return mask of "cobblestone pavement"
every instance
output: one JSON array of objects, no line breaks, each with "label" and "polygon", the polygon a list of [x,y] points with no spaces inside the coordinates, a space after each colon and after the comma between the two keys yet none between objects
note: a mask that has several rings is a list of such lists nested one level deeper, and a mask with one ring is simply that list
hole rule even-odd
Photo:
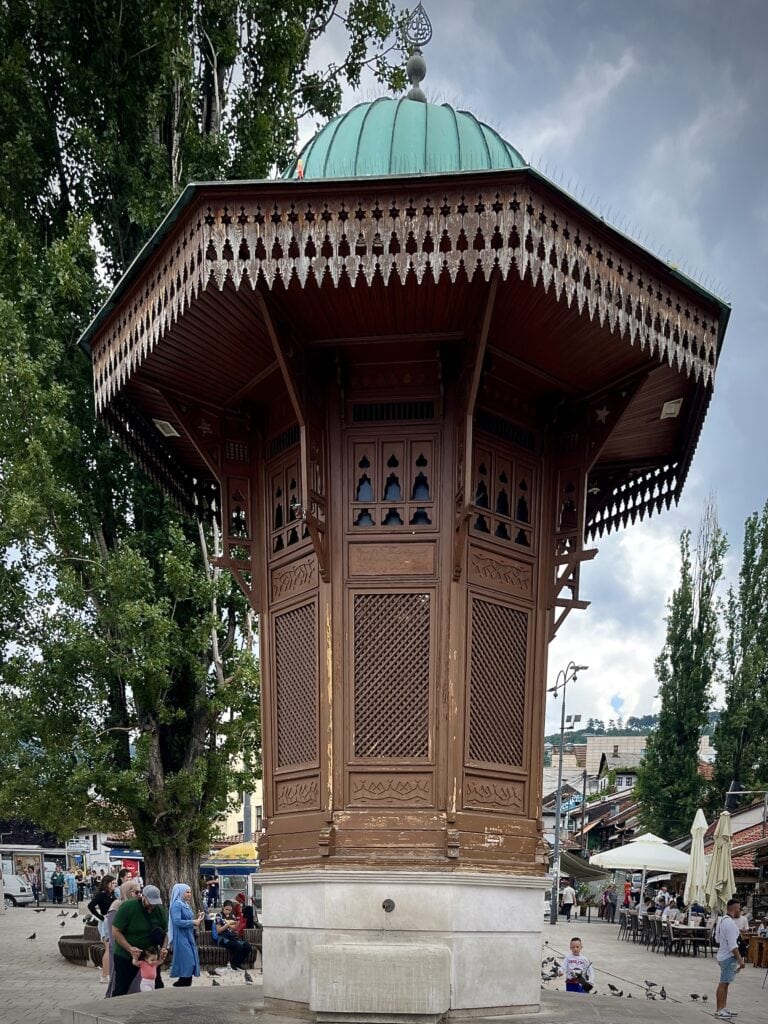
[{"label": "cobblestone pavement", "polygon": [[[61,936],[83,934],[82,904],[79,919],[56,917],[63,908],[70,914],[76,909],[48,906],[45,913],[36,913],[30,908],[13,908],[0,915],[0,1024],[61,1024],[61,1008],[100,1000],[104,1007],[104,987],[99,981],[100,970],[73,964],[63,959],[58,950],[58,940]],[[230,985],[246,988],[243,975],[234,974],[217,977],[221,991]],[[206,974],[199,979],[193,979],[193,986],[211,987],[212,979]],[[246,986],[249,992],[261,991],[260,972],[252,972],[257,984]],[[26,937],[34,933],[37,937],[32,941]],[[118,1001],[109,1000],[110,1008]]]},{"label": "cobblestone pavement", "polygon": [[[219,976],[215,997],[209,975],[194,980],[192,992],[177,989],[105,1002],[97,970],[70,964],[60,957],[56,943],[62,934],[80,934],[83,919],[58,918],[59,908],[50,907],[40,915],[27,908],[17,908],[0,915],[0,1024],[49,1024],[124,1021],[139,1024],[193,1024],[241,1016],[260,1016],[260,1024],[272,1024],[274,1017],[259,1010],[261,999],[260,975],[254,973],[256,984],[246,986],[242,975]],[[705,1024],[713,1019],[715,988],[719,972],[710,957],[667,957],[616,939],[617,927],[580,920],[571,924],[543,925],[542,957],[561,957],[572,935],[579,934],[596,971],[596,996],[583,997],[562,993],[562,981],[543,982],[541,1013],[514,1017],[515,1024],[565,1024],[592,1019],[607,1024],[636,1021],[641,1024],[668,1020],[677,1024]],[[747,966],[731,987],[729,1007],[738,1013],[737,1024],[764,1024],[768,1017],[768,985],[761,987],[767,971]],[[645,999],[646,980],[656,982],[655,990],[665,987],[667,1001]],[[620,998],[609,996],[609,983],[625,994]],[[64,1008],[78,1007],[78,1015],[62,1014]],[[35,932],[36,940],[25,938]],[[701,997],[693,1002],[691,993]]]}]

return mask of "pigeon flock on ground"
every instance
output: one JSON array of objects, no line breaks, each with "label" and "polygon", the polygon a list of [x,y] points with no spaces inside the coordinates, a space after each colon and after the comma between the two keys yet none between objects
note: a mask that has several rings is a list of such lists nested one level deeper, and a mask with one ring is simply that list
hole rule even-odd
[{"label": "pigeon flock on ground", "polygon": [[[661,985],[651,980],[644,979],[643,983],[628,983],[644,989],[646,999],[651,1000],[659,999],[663,1001],[673,997],[669,996],[663,984]],[[541,976],[542,982],[547,982],[557,978],[560,973],[559,958],[554,956],[546,956],[541,963]],[[607,981],[607,987],[611,996],[621,998],[625,997],[625,990]],[[700,1001],[706,1005],[708,998],[708,994],[690,993],[690,999],[694,1002]],[[632,992],[628,992],[625,998],[633,998]],[[594,989],[592,994],[597,994]]]}]

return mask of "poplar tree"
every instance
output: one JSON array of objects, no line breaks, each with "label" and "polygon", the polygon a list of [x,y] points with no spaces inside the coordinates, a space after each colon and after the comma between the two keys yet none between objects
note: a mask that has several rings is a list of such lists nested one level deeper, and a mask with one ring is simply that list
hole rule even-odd
[{"label": "poplar tree", "polygon": [[[67,839],[77,827],[131,829],[146,858],[147,876],[165,888],[180,878],[193,884],[200,854],[209,848],[212,822],[257,769],[260,743],[257,663],[246,602],[228,576],[209,569],[197,524],[183,518],[102,429],[94,418],[90,363],[76,342],[109,290],[145,243],[187,180],[266,176],[295,152],[300,118],[323,121],[339,111],[343,83],[359,84],[367,67],[383,85],[403,86],[393,6],[385,0],[128,0],[6,0],[0,4],[0,498],[0,816],[27,818]],[[313,54],[333,25],[339,61],[318,69]]]},{"label": "poplar tree", "polygon": [[752,514],[745,523],[741,565],[737,587],[728,590],[725,619],[725,654],[722,678],[725,690],[725,704],[713,737],[716,754],[709,805],[713,811],[723,808],[726,793],[734,782],[734,789],[768,789],[768,747],[765,742],[768,731],[768,502],[760,512]]},{"label": "poplar tree", "polygon": [[708,720],[712,685],[718,664],[719,636],[717,587],[722,576],[727,541],[718,524],[714,503],[710,498],[703,513],[696,546],[692,552],[690,531],[683,531],[680,541],[681,565],[680,580],[668,604],[665,644],[655,662],[661,705],[656,728],[648,737],[644,759],[639,768],[635,794],[639,802],[641,820],[644,827],[668,840],[686,832],[704,795],[704,781],[698,771],[698,750],[701,733]]}]

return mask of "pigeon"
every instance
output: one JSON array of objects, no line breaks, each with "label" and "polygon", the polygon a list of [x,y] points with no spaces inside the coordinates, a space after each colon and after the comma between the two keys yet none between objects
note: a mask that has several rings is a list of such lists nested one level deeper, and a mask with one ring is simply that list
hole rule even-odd
[{"label": "pigeon", "polygon": [[650,981],[646,980],[645,983],[646,987],[651,988],[657,987],[657,983]]},{"label": "pigeon", "polygon": [[697,1001],[699,999],[699,995],[697,994],[692,993],[691,992],[690,997],[693,1001]]},{"label": "pigeon", "polygon": [[246,970],[244,973],[245,980],[246,984],[254,984],[253,979],[249,972]]},{"label": "pigeon", "polygon": [[707,1002],[708,998],[708,996],[709,995],[705,994],[701,996],[703,1002]]},{"label": "pigeon", "polygon": [[611,992],[611,996],[618,997],[622,997],[624,993],[623,994],[623,990],[617,990],[612,986],[615,990]]},{"label": "pigeon", "polygon": [[45,912],[45,908],[33,908],[33,912],[38,913]]},{"label": "pigeon", "polygon": [[65,927],[66,923],[67,922],[63,921],[59,923],[61,928]]},{"label": "pigeon", "polygon": [[652,990],[648,989],[646,991],[646,998],[649,1000],[653,1000],[657,999],[655,994]]},{"label": "pigeon", "polygon": [[27,940],[35,940],[36,938],[36,932],[33,932],[29,937],[28,935]]},{"label": "pigeon", "polygon": [[618,991],[618,988],[614,985],[610,983],[608,983],[608,987],[610,991],[614,993]]},{"label": "pigeon", "polygon": [[65,917],[67,916],[67,912],[66,911],[62,911],[56,916],[59,917]]},{"label": "pigeon", "polygon": [[78,919],[79,916],[77,912],[74,912],[71,916],[72,919]]},{"label": "pigeon", "polygon": [[632,993],[629,993],[627,997],[628,998],[632,998]]},{"label": "pigeon", "polygon": [[215,987],[220,987],[220,983],[217,980],[213,979],[212,982],[212,986]]},{"label": "pigeon", "polygon": [[667,992],[662,984],[661,990],[660,988],[659,994],[662,1000],[666,1000],[667,996]]},{"label": "pigeon", "polygon": [[216,973],[214,969],[213,971],[211,968],[207,969],[207,974],[212,977],[216,977]]}]

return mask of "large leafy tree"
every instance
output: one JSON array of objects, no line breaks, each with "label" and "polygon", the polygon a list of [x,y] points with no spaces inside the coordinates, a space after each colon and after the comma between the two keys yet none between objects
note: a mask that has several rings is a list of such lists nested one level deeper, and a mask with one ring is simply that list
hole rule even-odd
[{"label": "large leafy tree", "polygon": [[712,810],[723,807],[724,795],[735,781],[735,789],[765,789],[768,785],[768,751],[765,740],[768,729],[768,502],[759,514],[755,513],[746,520],[740,572],[737,589],[729,588],[725,615],[726,637],[723,676],[726,702],[713,738],[717,753],[710,796]]},{"label": "large leafy tree", "polygon": [[[300,117],[324,119],[338,111],[343,82],[357,84],[367,66],[382,83],[403,84],[387,43],[397,25],[388,0],[350,0],[345,6],[325,0],[86,0],[7,0],[0,4],[0,389],[0,788],[0,814],[31,819],[65,837],[77,826],[133,827],[153,881],[193,880],[198,858],[209,842],[212,821],[257,765],[259,743],[258,676],[246,603],[228,578],[211,571],[203,552],[214,539],[180,516],[98,425],[92,411],[90,367],[76,340],[112,283],[130,263],[186,180],[265,176],[294,152]],[[337,65],[313,68],[313,49],[333,23],[343,55]],[[243,755],[242,778],[232,769]]]},{"label": "large leafy tree", "polygon": [[698,773],[698,749],[701,732],[709,720],[711,689],[719,658],[719,632],[717,588],[722,576],[727,542],[718,524],[714,503],[710,499],[704,509],[695,551],[691,551],[690,531],[686,531],[680,536],[681,564],[680,581],[669,602],[665,644],[655,663],[661,703],[657,727],[648,738],[645,757],[639,769],[635,792],[640,804],[642,824],[665,838],[673,838],[687,830],[702,799],[704,781]]}]

